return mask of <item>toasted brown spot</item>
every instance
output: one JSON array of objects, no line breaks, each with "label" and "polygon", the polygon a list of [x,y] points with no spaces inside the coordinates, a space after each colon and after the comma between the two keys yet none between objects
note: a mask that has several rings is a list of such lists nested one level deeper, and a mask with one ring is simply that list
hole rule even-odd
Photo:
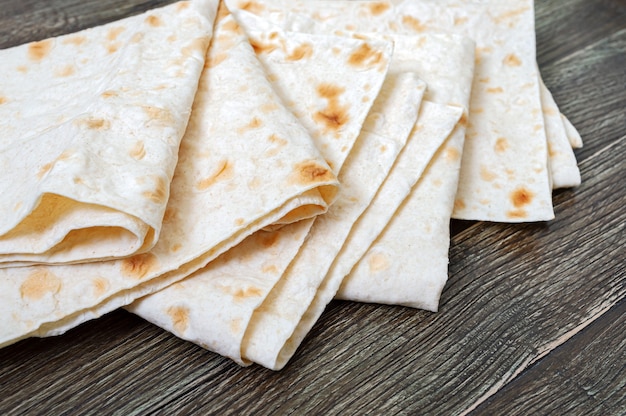
[{"label": "toasted brown spot", "polygon": [[497,175],[489,170],[486,166],[482,165],[481,164],[480,171],[480,175],[483,180],[490,182],[496,179]]},{"label": "toasted brown spot", "polygon": [[275,134],[271,134],[268,139],[270,142],[275,144],[279,146],[283,146],[289,143],[288,142],[287,140],[282,138]]},{"label": "toasted brown spot", "polygon": [[467,113],[464,111],[462,114],[460,119],[458,123],[459,123],[459,125],[463,127],[467,127],[469,123],[469,119]]},{"label": "toasted brown spot", "polygon": [[507,212],[506,214],[508,218],[515,219],[523,219],[527,217],[527,213],[525,210],[521,210],[519,209],[517,210],[512,210]]},{"label": "toasted brown spot", "polygon": [[181,250],[182,246],[182,244],[180,243],[176,243],[171,246],[170,251],[173,253],[175,253]]},{"label": "toasted brown spot", "polygon": [[146,153],[143,141],[137,141],[129,151],[129,155],[133,158],[137,160],[141,160],[145,157]]},{"label": "toasted brown spot", "polygon": [[235,301],[241,301],[247,298],[254,297],[259,297],[263,295],[263,293],[261,289],[254,287],[247,287],[244,289],[238,289],[234,291],[233,296]]},{"label": "toasted brown spot", "polygon": [[280,108],[279,107],[276,103],[272,102],[268,102],[261,105],[260,109],[262,112],[267,114],[276,110]]},{"label": "toasted brown spot", "polygon": [[242,218],[237,218],[235,221],[235,225],[238,226],[242,226],[245,222],[246,221]]},{"label": "toasted brown spot", "polygon": [[299,46],[295,48],[287,58],[287,60],[293,61],[297,61],[303,59],[311,57],[313,54],[313,46],[308,43],[304,43]]},{"label": "toasted brown spot", "polygon": [[541,124],[537,124],[533,126],[533,131],[535,132],[540,131],[544,129],[544,126]]},{"label": "toasted brown spot", "polygon": [[390,8],[389,4],[381,2],[380,3],[376,2],[378,3],[371,3],[369,6],[370,11],[372,15],[379,15],[383,13]]},{"label": "toasted brown spot", "polygon": [[380,152],[383,153],[387,151],[387,146],[385,145],[381,145],[379,148]]},{"label": "toasted brown spot", "polygon": [[43,178],[52,168],[55,165],[53,164],[55,163],[51,162],[43,165],[38,172],[37,175],[39,179]]},{"label": "toasted brown spot", "polygon": [[157,257],[151,253],[145,253],[137,255],[121,260],[121,272],[124,277],[128,277],[136,279],[142,279],[152,272],[156,270],[159,264]]},{"label": "toasted brown spot", "polygon": [[380,272],[388,269],[390,265],[388,257],[382,253],[374,253],[368,257],[368,263],[370,271],[375,272]]},{"label": "toasted brown spot", "polygon": [[482,77],[484,78],[480,78],[477,80],[481,83],[488,83],[490,82],[490,78],[488,77]]},{"label": "toasted brown spot", "polygon": [[216,67],[224,61],[229,57],[228,53],[224,52],[221,52],[214,55],[211,55],[209,59],[206,62],[205,67],[208,68]]},{"label": "toasted brown spot", "polygon": [[72,36],[68,37],[63,40],[63,44],[70,44],[75,46],[79,46],[83,44],[87,41],[85,37],[80,35],[75,35],[77,36]]},{"label": "toasted brown spot", "polygon": [[168,184],[166,180],[161,177],[156,177],[156,186],[154,190],[148,191],[143,192],[143,196],[153,202],[157,204],[161,204],[166,202],[168,197]]},{"label": "toasted brown spot", "polygon": [[152,121],[156,121],[164,123],[169,124],[174,122],[174,118],[172,114],[169,110],[157,107],[149,106],[143,106],[142,108],[147,115]]},{"label": "toasted brown spot", "polygon": [[118,96],[118,94],[116,91],[108,90],[103,92],[102,91],[101,96],[104,98],[109,98]]},{"label": "toasted brown spot", "polygon": [[176,9],[178,12],[182,11],[186,9],[190,6],[190,1],[181,1],[177,4]]},{"label": "toasted brown spot", "polygon": [[169,43],[171,43],[175,42],[178,38],[176,34],[171,34],[173,35],[169,35],[166,39]]},{"label": "toasted brown spot", "polygon": [[21,73],[27,73],[28,71],[28,67],[23,65],[21,65],[16,67],[16,70]]},{"label": "toasted brown spot", "polygon": [[264,231],[259,234],[259,240],[261,245],[266,248],[269,248],[275,245],[278,241],[280,236],[279,232],[266,232]]},{"label": "toasted brown spot", "polygon": [[108,291],[109,287],[109,282],[105,279],[101,277],[97,277],[99,278],[94,278],[92,281],[93,289],[93,293],[95,297],[100,297],[102,296]]},{"label": "toasted brown spot", "polygon": [[36,301],[42,299],[45,295],[58,293],[61,289],[62,285],[62,280],[47,270],[42,268],[43,269],[38,269],[31,273],[21,285],[20,288],[20,294],[23,299]]},{"label": "toasted brown spot", "polygon": [[35,61],[39,61],[45,58],[50,52],[52,48],[53,43],[52,39],[42,40],[43,41],[35,42],[31,43],[28,47],[28,55],[30,59]]},{"label": "toasted brown spot", "polygon": [[183,56],[188,57],[193,56],[195,52],[204,55],[210,41],[209,37],[204,36],[193,39],[188,45],[183,47],[181,51]]},{"label": "toasted brown spot", "polygon": [[501,14],[493,18],[496,23],[503,23],[503,21],[507,20],[512,19],[522,14],[528,10],[530,9],[528,7],[524,7],[522,8],[508,11]]},{"label": "toasted brown spot", "polygon": [[489,93],[502,93],[504,91],[502,87],[494,87],[490,88],[487,88],[486,92],[487,91]]},{"label": "toasted brown spot", "polygon": [[535,195],[529,190],[523,187],[520,187],[511,193],[510,197],[511,201],[516,208],[520,208],[531,203]]},{"label": "toasted brown spot", "polygon": [[243,323],[241,318],[236,318],[238,319],[234,319],[229,322],[229,327],[231,331],[232,332],[236,334],[240,333],[242,328],[242,325]]},{"label": "toasted brown spot", "polygon": [[240,31],[240,27],[236,21],[234,20],[229,20],[221,26],[222,29],[228,31],[238,32]]},{"label": "toasted brown spot", "polygon": [[206,190],[218,181],[227,180],[233,177],[234,170],[231,162],[227,160],[222,160],[218,165],[215,171],[212,175],[197,182],[196,189],[200,191]]},{"label": "toasted brown spot", "polygon": [[120,46],[120,44],[116,43],[111,43],[113,44],[108,44],[106,47],[108,53],[111,54],[112,54],[118,51]]},{"label": "toasted brown spot", "polygon": [[465,24],[468,20],[468,18],[466,17],[455,17],[454,20],[454,25],[457,26]]},{"label": "toasted brown spot", "polygon": [[466,208],[466,206],[465,202],[461,199],[456,199],[454,203],[454,209],[457,210],[462,210]]},{"label": "toasted brown spot", "polygon": [[402,23],[407,27],[411,29],[416,32],[422,32],[426,30],[426,26],[422,24],[420,20],[412,16],[406,15],[402,17]]},{"label": "toasted brown spot", "polygon": [[305,185],[320,182],[324,182],[332,180],[335,178],[334,174],[327,168],[318,164],[314,161],[306,161],[297,164],[294,166],[294,170],[291,176],[293,182],[301,185]]},{"label": "toasted brown spot", "polygon": [[265,265],[264,267],[263,265],[262,271],[263,273],[278,274],[279,270],[278,269],[275,265]]},{"label": "toasted brown spot", "polygon": [[269,53],[273,51],[278,48],[276,45],[272,44],[265,44],[257,40],[254,40],[250,39],[250,43],[253,49],[256,54],[260,54]]},{"label": "toasted brown spot", "polygon": [[22,208],[23,204],[22,202],[18,202],[18,204],[17,202],[13,208],[13,211],[16,212],[20,210]]},{"label": "toasted brown spot", "polygon": [[256,177],[248,181],[247,185],[249,189],[253,190],[257,189],[261,186],[262,182],[260,178]]},{"label": "toasted brown spot", "polygon": [[120,26],[120,27],[111,28],[108,32],[107,35],[107,39],[110,41],[112,41],[116,40],[119,35],[125,30],[125,27]]},{"label": "toasted brown spot", "polygon": [[503,137],[501,137],[497,139],[495,144],[494,149],[497,153],[502,153],[506,151],[509,147],[509,143],[507,139]]},{"label": "toasted brown spot", "polygon": [[557,111],[556,111],[552,108],[543,108],[543,114],[550,116],[554,116],[557,115]]},{"label": "toasted brown spot", "polygon": [[142,41],[144,37],[144,34],[141,32],[136,32],[131,38],[131,43],[138,43]]},{"label": "toasted brown spot", "polygon": [[504,65],[514,67],[520,66],[522,63],[521,61],[515,54],[511,53],[506,56],[503,61]]},{"label": "toasted brown spot", "polygon": [[0,105],[5,104],[8,100],[8,99],[2,96],[0,96]]},{"label": "toasted brown spot", "polygon": [[384,62],[383,55],[382,51],[377,51],[371,47],[368,43],[364,43],[356,49],[348,58],[348,64],[355,66],[375,65]]},{"label": "toasted brown spot", "polygon": [[239,6],[240,9],[245,10],[254,14],[257,14],[263,11],[265,8],[263,5],[258,3],[254,1],[246,1],[240,3]]},{"label": "toasted brown spot", "polygon": [[178,214],[178,210],[168,205],[164,213],[163,222],[165,223],[172,222],[176,218]]},{"label": "toasted brown spot", "polygon": [[83,125],[92,130],[108,130],[110,127],[110,122],[105,119],[93,117],[88,117],[90,118],[79,120],[78,122]]},{"label": "toasted brown spot", "polygon": [[460,159],[461,158],[461,154],[459,150],[453,147],[451,147],[447,146],[444,151],[445,159],[449,162],[454,162]]},{"label": "toasted brown spot", "polygon": [[166,311],[171,320],[173,328],[176,332],[180,334],[184,333],[187,329],[189,325],[189,308],[182,306],[171,306]]},{"label": "toasted brown spot", "polygon": [[163,25],[163,23],[161,19],[158,16],[154,15],[150,15],[146,17],[145,22],[149,25],[153,27],[158,27]]},{"label": "toasted brown spot", "polygon": [[332,130],[337,130],[349,121],[348,110],[350,109],[346,106],[339,105],[339,97],[346,89],[329,83],[325,83],[318,86],[317,91],[318,95],[328,101],[327,107],[323,110],[316,112],[313,116],[314,121],[323,125]]},{"label": "toasted brown spot", "polygon": [[55,75],[58,77],[66,77],[70,76],[74,74],[76,70],[75,66],[71,65],[67,65],[62,68],[55,71]]}]

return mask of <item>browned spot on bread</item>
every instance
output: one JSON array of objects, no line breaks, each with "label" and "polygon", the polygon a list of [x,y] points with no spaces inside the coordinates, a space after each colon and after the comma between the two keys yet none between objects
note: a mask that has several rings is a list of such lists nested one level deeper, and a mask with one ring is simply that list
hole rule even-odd
[{"label": "browned spot on bread", "polygon": [[188,1],[181,1],[177,4],[176,9],[178,12],[182,11],[186,9],[190,6],[190,2]]},{"label": "browned spot on bread", "polygon": [[242,301],[248,298],[253,297],[259,297],[263,295],[262,289],[250,286],[243,289],[239,289],[235,290],[232,294],[236,302]]},{"label": "browned spot on bread", "polygon": [[257,40],[250,39],[250,43],[253,49],[256,54],[260,54],[269,53],[273,51],[278,48],[276,45],[270,44],[265,44]]},{"label": "browned spot on bread", "polygon": [[374,253],[369,256],[368,260],[368,264],[369,268],[372,272],[380,272],[388,269],[390,265],[387,256],[382,253]]},{"label": "browned spot on bread", "polygon": [[318,164],[316,161],[306,161],[297,164],[294,166],[294,170],[291,175],[292,182],[301,185],[313,184],[319,182],[324,182],[333,180],[335,177],[333,173],[327,168]]},{"label": "browned spot on bread", "polygon": [[54,166],[54,162],[50,162],[43,165],[38,172],[37,175],[39,179],[43,178],[52,168]]},{"label": "browned spot on bread", "polygon": [[129,151],[129,155],[133,158],[137,160],[141,160],[145,157],[146,153],[143,141],[137,141]]},{"label": "browned spot on bread", "polygon": [[107,34],[107,36],[106,36],[109,41],[113,41],[117,39],[117,38],[125,29],[125,27],[119,26],[120,27],[115,27],[110,29]]},{"label": "browned spot on bread", "polygon": [[108,130],[110,127],[110,122],[106,119],[94,117],[89,117],[85,119],[81,119],[77,120],[77,123],[86,127],[92,130]]},{"label": "browned spot on bread", "polygon": [[84,36],[78,35],[74,35],[76,36],[71,36],[64,39],[62,43],[67,45],[68,44],[74,45],[75,46],[79,46],[85,43],[87,40]]},{"label": "browned spot on bread", "polygon": [[279,232],[270,232],[262,231],[259,235],[260,244],[265,248],[269,248],[273,246],[278,242],[279,238],[280,237]]},{"label": "browned spot on bread", "polygon": [[193,56],[194,53],[200,53],[204,55],[210,41],[209,37],[203,36],[193,39],[189,44],[182,48],[182,55],[188,57]]},{"label": "browned spot on bread", "polygon": [[254,1],[244,1],[239,4],[239,8],[247,11],[254,14],[257,14],[263,11],[265,8],[263,5]]},{"label": "browned spot on bread", "polygon": [[513,219],[525,219],[527,216],[527,212],[524,210],[519,209],[517,210],[512,210],[507,212],[506,214],[508,218]]},{"label": "browned spot on bread", "polygon": [[463,127],[467,127],[469,122],[469,119],[467,114],[464,110],[459,121],[459,125]]},{"label": "browned spot on bread", "polygon": [[322,83],[317,88],[318,95],[328,101],[326,108],[313,114],[313,119],[318,123],[322,124],[327,128],[331,130],[338,130],[349,121],[349,117],[348,112],[349,108],[345,105],[341,105],[339,101],[340,95],[344,93],[345,89],[336,85],[327,83]]},{"label": "browned spot on bread", "polygon": [[227,160],[222,160],[217,167],[212,175],[197,182],[196,189],[202,191],[207,189],[217,182],[223,180],[227,180],[233,177],[234,171],[233,166],[231,162]]},{"label": "browned spot on bread", "polygon": [[459,150],[453,147],[447,146],[446,147],[444,152],[445,158],[448,162],[454,162],[460,159],[461,158],[461,154]]},{"label": "browned spot on bread", "polygon": [[496,179],[497,175],[489,170],[486,166],[482,165],[480,167],[480,175],[482,179],[488,182],[490,182]]},{"label": "browned spot on bread", "polygon": [[454,209],[457,210],[462,210],[466,208],[466,206],[465,202],[461,199],[456,199],[454,203]]},{"label": "browned spot on bread", "polygon": [[422,32],[426,30],[426,26],[422,24],[422,22],[418,19],[414,17],[409,15],[406,15],[402,17],[402,23],[407,27],[416,32]]},{"label": "browned spot on bread", "polygon": [[144,111],[150,119],[150,120],[160,122],[166,124],[170,124],[174,122],[174,118],[171,112],[167,109],[157,107],[149,106],[142,106]]},{"label": "browned spot on bread", "polygon": [[268,139],[270,142],[279,146],[283,146],[289,143],[288,142],[287,140],[282,138],[275,134],[271,134]]},{"label": "browned spot on bread", "polygon": [[263,121],[257,117],[253,117],[251,121],[246,125],[242,127],[241,127],[236,131],[240,134],[242,134],[250,130],[258,129],[259,128],[263,126]]},{"label": "browned spot on bread", "polygon": [[499,15],[494,17],[494,21],[499,24],[503,23],[505,20],[509,20],[514,18],[524,13],[530,9],[527,7],[523,7],[518,9],[512,10],[510,10]]},{"label": "browned spot on bread", "polygon": [[245,224],[245,220],[242,218],[239,218],[235,219],[235,225],[237,226],[241,226]]},{"label": "browned spot on bread", "polygon": [[266,265],[262,267],[262,271],[263,273],[274,274],[278,274],[278,268],[274,265]]},{"label": "browned spot on bread", "polygon": [[121,260],[121,272],[124,277],[128,277],[136,279],[142,279],[149,275],[152,272],[156,270],[159,264],[157,257],[151,253],[145,253],[137,255]]},{"label": "browned spot on bread", "polygon": [[502,93],[504,91],[502,87],[490,87],[492,88],[487,88],[486,92],[494,94],[498,93]]},{"label": "browned spot on bread", "polygon": [[53,41],[51,39],[47,39],[29,44],[28,49],[28,56],[31,60],[38,61],[43,59],[48,56],[51,50],[53,45]]},{"label": "browned spot on bread", "polygon": [[454,25],[457,26],[465,24],[468,20],[468,18],[466,17],[455,17],[454,20]]},{"label": "browned spot on bread", "polygon": [[303,43],[294,49],[288,57],[287,55],[287,60],[293,61],[297,61],[302,59],[309,58],[313,55],[313,46],[309,43]]},{"label": "browned spot on bread", "polygon": [[98,278],[94,278],[92,281],[93,289],[93,293],[95,297],[100,297],[102,296],[108,291],[109,287],[109,283],[105,278],[99,277]]},{"label": "browned spot on bread", "polygon": [[498,153],[502,153],[506,151],[509,147],[509,143],[507,139],[503,137],[501,137],[496,140],[496,142],[494,146],[494,150]]},{"label": "browned spot on bread", "polygon": [[385,145],[381,145],[379,148],[380,152],[383,153],[387,151],[387,146]]},{"label": "browned spot on bread", "polygon": [[170,318],[174,329],[178,334],[183,334],[187,329],[189,325],[190,318],[189,317],[189,308],[182,306],[172,306],[167,309],[167,314]]},{"label": "browned spot on bread", "polygon": [[170,251],[173,253],[175,253],[181,250],[182,248],[182,244],[180,243],[176,243],[171,246]]},{"label": "browned spot on bread", "polygon": [[114,43],[106,45],[107,52],[110,54],[112,54],[118,51],[120,46],[118,43]]},{"label": "browned spot on bread", "polygon": [[386,3],[382,2],[376,2],[369,4],[369,8],[372,15],[379,15],[383,13],[389,9],[390,5]]},{"label": "browned spot on bread", "polygon": [[0,96],[0,105],[5,104],[8,100],[8,99],[2,96]]},{"label": "browned spot on bread", "polygon": [[280,108],[279,107],[275,102],[268,102],[261,105],[260,110],[264,113],[270,113]]},{"label": "browned spot on bread", "polygon": [[16,67],[16,70],[21,73],[27,73],[28,71],[28,67],[23,65],[21,65]]},{"label": "browned spot on bread", "polygon": [[542,108],[543,114],[550,116],[554,116],[557,115],[557,111],[556,111],[552,108]]},{"label": "browned spot on bread", "polygon": [[104,98],[108,98],[115,97],[119,95],[116,91],[108,90],[103,92],[102,91],[101,96]]},{"label": "browned spot on bread", "polygon": [[168,198],[168,184],[164,178],[160,177],[156,177],[156,186],[154,190],[148,191],[143,192],[143,196],[148,199],[157,204],[162,204],[166,202]]},{"label": "browned spot on bread", "polygon": [[210,56],[210,57],[206,62],[205,67],[208,68],[215,67],[217,66],[227,59],[229,55],[225,52],[221,52],[216,54]]},{"label": "browned spot on bread", "polygon": [[531,191],[524,187],[520,187],[511,193],[510,198],[512,203],[516,208],[520,208],[531,203],[534,197],[534,195]]},{"label": "browned spot on bread", "polygon": [[145,22],[149,25],[153,27],[158,27],[163,25],[163,23],[161,19],[158,16],[154,15],[150,15],[146,17]]},{"label": "browned spot on bread", "polygon": [[165,39],[170,43],[176,42],[175,41],[179,38],[175,35],[177,34],[171,34],[173,35],[170,35]]},{"label": "browned spot on bread", "polygon": [[511,53],[506,56],[503,61],[504,65],[514,67],[521,66],[522,62],[515,54]]},{"label": "browned spot on bread", "polygon": [[226,22],[220,27],[224,30],[227,31],[239,32],[240,31],[240,27],[236,21],[234,20],[230,20]]},{"label": "browned spot on bread", "polygon": [[356,49],[348,58],[348,64],[355,66],[374,65],[379,64],[384,62],[383,55],[381,51],[377,51],[371,47],[368,43],[364,43]]},{"label": "browned spot on bread", "polygon": [[131,38],[131,43],[135,43],[135,44],[140,42],[143,40],[144,34],[141,32],[136,32]]},{"label": "browned spot on bread", "polygon": [[51,272],[43,268],[37,269],[28,276],[20,286],[20,295],[22,299],[36,301],[41,299],[48,294],[57,294],[62,288],[62,280],[56,276]]},{"label": "browned spot on bread", "polygon": [[234,319],[229,322],[229,327],[231,332],[237,334],[241,332],[242,327],[242,323],[243,323],[241,318],[236,318],[238,319]]},{"label": "browned spot on bread", "polygon": [[67,77],[72,75],[75,73],[76,69],[74,65],[67,65],[62,68],[56,70],[55,72],[55,76],[60,77]]}]

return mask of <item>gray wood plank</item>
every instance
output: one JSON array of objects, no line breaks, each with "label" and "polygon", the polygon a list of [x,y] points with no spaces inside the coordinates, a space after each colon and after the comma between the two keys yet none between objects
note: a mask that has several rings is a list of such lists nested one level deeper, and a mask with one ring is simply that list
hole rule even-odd
[{"label": "gray wood plank", "polygon": [[531,368],[500,391],[473,412],[471,416],[501,414],[511,415],[546,414],[562,414],[564,409],[570,414],[578,414],[591,416],[615,415],[626,414],[626,338],[614,335],[626,333],[626,298],[583,331],[558,348],[554,352],[535,364]]}]

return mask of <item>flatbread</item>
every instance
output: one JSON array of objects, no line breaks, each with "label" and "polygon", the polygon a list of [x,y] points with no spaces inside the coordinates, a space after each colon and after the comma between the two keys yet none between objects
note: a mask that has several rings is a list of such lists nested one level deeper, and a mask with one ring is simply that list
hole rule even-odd
[{"label": "flatbread", "polygon": [[[320,24],[335,30],[348,31],[417,34],[435,32],[453,32],[476,40],[476,77],[473,87],[471,108],[456,207],[453,214],[455,218],[506,222],[543,221],[554,218],[551,199],[551,182],[548,160],[547,139],[541,104],[539,75],[535,63],[534,20],[532,0],[470,2],[454,0],[436,1],[429,0],[388,2],[350,1],[250,1],[228,0],[228,4],[263,17],[287,29],[305,31]],[[485,168],[490,170],[489,180],[484,179]],[[479,203],[488,200],[489,204]]]},{"label": "flatbread", "polygon": [[0,176],[0,212],[0,267],[45,263],[69,263],[121,257],[143,252],[153,247],[159,237],[180,141],[185,131],[210,35],[210,9],[206,1],[178,3],[102,26],[63,36],[31,43],[0,51],[0,164],[5,174]]},{"label": "flatbread", "polygon": [[[122,260],[62,266],[26,267],[0,270],[0,347],[26,337],[54,335],[169,285],[191,274],[256,231],[288,216],[295,220],[324,212],[336,196],[338,182],[306,131],[283,105],[267,80],[244,34],[222,8],[222,16],[206,60],[207,68],[202,74],[187,131],[181,143],[178,165],[172,182],[171,195],[165,215],[160,239],[151,251]],[[216,4],[206,11],[215,16]]]}]

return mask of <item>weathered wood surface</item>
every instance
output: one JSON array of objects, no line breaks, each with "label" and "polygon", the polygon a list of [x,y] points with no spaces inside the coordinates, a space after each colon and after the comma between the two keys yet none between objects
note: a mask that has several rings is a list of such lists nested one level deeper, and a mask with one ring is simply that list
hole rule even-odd
[{"label": "weathered wood surface", "polygon": [[[223,358],[178,339],[126,312],[118,311],[55,338],[27,340],[0,350],[0,414],[143,414],[147,413],[284,414],[395,414],[577,414],[626,415],[626,185],[626,0],[543,0],[536,3],[538,60],[544,79],[561,108],[583,135],[585,147],[577,151],[584,182],[579,189],[555,192],[556,220],[547,224],[519,225],[454,222],[449,278],[438,314],[404,308],[333,301],[291,362],[283,371],[276,373],[255,366],[243,369]],[[0,48],[72,31],[153,7],[166,1],[26,1],[0,0]]]}]

